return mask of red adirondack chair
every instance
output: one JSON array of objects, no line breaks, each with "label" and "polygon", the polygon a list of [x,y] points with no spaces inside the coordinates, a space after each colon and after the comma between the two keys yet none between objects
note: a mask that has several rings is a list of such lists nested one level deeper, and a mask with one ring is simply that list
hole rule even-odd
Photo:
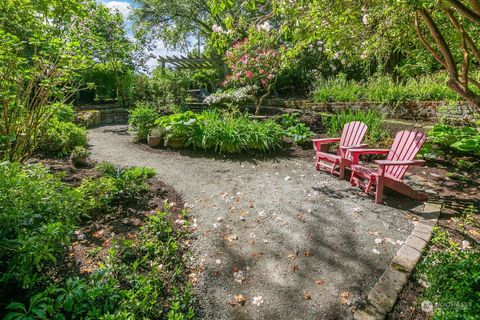
[{"label": "red adirondack chair", "polygon": [[[346,151],[350,149],[366,147],[366,144],[361,144],[368,128],[366,124],[358,121],[354,121],[344,125],[342,136],[339,138],[312,139],[313,145],[316,152],[316,168],[318,171],[322,167],[326,168],[333,174],[338,174],[341,179],[343,180],[345,168],[350,166],[350,160],[346,158]],[[328,144],[339,142],[339,148],[335,154],[329,153],[328,150]],[[339,172],[335,171],[337,167],[339,167]]]},{"label": "red adirondack chair", "polygon": [[[375,192],[375,203],[380,204],[383,199],[383,188],[387,187],[414,199],[425,201],[427,197],[425,194],[414,190],[403,182],[402,178],[410,166],[417,165],[423,165],[424,161],[414,159],[424,143],[426,138],[423,132],[405,130],[397,133],[391,149],[355,149],[349,150],[347,156],[351,156],[351,167],[352,173],[350,181],[352,185],[365,186],[365,193],[369,193],[374,185],[376,186]],[[377,170],[366,167],[359,164],[359,157],[366,154],[387,154],[387,160],[376,160]]]}]

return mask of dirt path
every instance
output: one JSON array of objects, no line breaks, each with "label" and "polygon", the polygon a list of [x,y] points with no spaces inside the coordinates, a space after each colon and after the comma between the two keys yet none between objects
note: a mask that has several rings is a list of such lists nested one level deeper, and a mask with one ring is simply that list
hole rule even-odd
[{"label": "dirt path", "polygon": [[[89,129],[89,141],[94,159],[124,166],[148,166],[154,168],[161,180],[171,185],[184,196],[185,202],[193,206],[192,213],[197,225],[193,247],[194,263],[202,269],[191,276],[198,279],[195,289],[202,309],[200,314],[207,319],[352,319],[352,307],[364,299],[412,228],[412,224],[403,210],[384,205],[378,206],[344,181],[314,170],[313,164],[302,159],[284,158],[265,160],[200,157],[198,153],[174,152],[150,149],[145,146],[133,144],[131,135],[127,134],[124,125]],[[242,295],[246,300],[244,305],[234,304],[234,297]]]}]

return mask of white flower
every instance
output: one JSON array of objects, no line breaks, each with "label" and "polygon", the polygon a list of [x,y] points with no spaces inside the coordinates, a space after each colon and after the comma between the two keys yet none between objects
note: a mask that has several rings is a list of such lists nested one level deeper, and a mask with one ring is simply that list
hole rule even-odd
[{"label": "white flower", "polygon": [[224,31],[222,27],[216,24],[215,23],[212,27],[212,31],[215,33],[223,33]]},{"label": "white flower", "polygon": [[263,298],[262,296],[255,296],[254,298],[253,296],[253,300],[252,303],[258,306],[259,306],[264,303]]},{"label": "white flower", "polygon": [[362,19],[363,24],[366,26],[369,24],[369,15],[367,14],[365,14]]},{"label": "white flower", "polygon": [[380,254],[380,251],[374,248],[372,251],[376,254]]},{"label": "white flower", "polygon": [[267,32],[269,32],[271,29],[272,28],[269,22],[270,21],[265,21],[264,23],[258,26],[258,27],[259,30],[263,30]]}]

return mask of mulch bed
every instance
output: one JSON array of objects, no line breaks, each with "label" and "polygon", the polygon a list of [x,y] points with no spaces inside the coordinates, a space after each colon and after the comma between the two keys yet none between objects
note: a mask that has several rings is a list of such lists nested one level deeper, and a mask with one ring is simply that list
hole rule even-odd
[{"label": "mulch bed", "polygon": [[[181,196],[170,186],[152,177],[149,181],[150,190],[143,198],[138,201],[115,207],[105,214],[92,217],[80,225],[76,230],[71,243],[65,256],[60,257],[54,269],[50,271],[53,279],[60,281],[68,277],[88,274],[96,270],[106,260],[109,250],[117,239],[127,239],[135,241],[146,218],[157,210],[161,210],[165,202],[169,202],[171,215],[167,217],[173,221],[177,218],[177,214],[184,208],[184,202]],[[93,162],[88,168],[74,168],[69,161],[54,159],[43,159],[39,161],[49,168],[52,173],[61,173],[63,182],[71,186],[78,186],[83,179],[100,176],[99,172],[95,170]]]}]

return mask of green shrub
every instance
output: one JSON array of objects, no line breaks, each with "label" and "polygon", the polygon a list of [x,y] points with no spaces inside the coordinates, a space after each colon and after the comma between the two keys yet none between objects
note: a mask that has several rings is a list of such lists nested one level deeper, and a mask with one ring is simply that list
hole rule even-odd
[{"label": "green shrub", "polygon": [[136,131],[137,138],[141,141],[145,141],[151,130],[154,126],[156,121],[159,117],[157,112],[151,104],[141,102],[143,103],[137,103],[135,108],[130,113],[128,122]]},{"label": "green shrub", "polygon": [[480,251],[478,246],[471,249],[460,249],[457,243],[452,241],[447,232],[436,228],[432,237],[431,244],[442,250],[429,250],[426,255],[417,267],[415,277],[426,280],[429,285],[425,289],[420,298],[431,301],[434,306],[434,318],[443,319],[476,319],[480,311],[480,304],[478,303],[480,296]]},{"label": "green shrub", "polygon": [[255,120],[251,120],[248,113],[242,113],[235,111],[220,111],[212,110],[203,112],[197,126],[193,128],[192,134],[187,143],[196,147],[206,149],[213,149],[220,153],[238,153],[246,151],[260,151],[265,152],[274,150],[280,148],[283,135],[283,131],[281,127],[272,120],[261,122]]},{"label": "green shrub", "polygon": [[57,119],[53,119],[48,125],[44,133],[40,138],[40,142],[37,151],[43,154],[51,156],[60,156],[62,157],[70,155],[74,148],[78,146],[86,147],[87,143],[87,136],[86,129],[78,126],[71,122],[62,122]]},{"label": "green shrub", "polygon": [[438,146],[441,150],[452,152],[477,156],[480,156],[480,132],[478,129],[471,127],[456,127],[440,124],[436,124],[428,133],[428,143],[431,145],[426,148],[431,148],[432,144]]},{"label": "green shrub", "polygon": [[75,222],[85,215],[84,202],[81,193],[77,190],[65,186],[58,177],[49,174],[47,169],[40,165],[28,165],[22,166],[16,163],[1,163],[0,168],[0,248],[0,269],[2,273],[0,280],[3,286],[8,281],[16,281],[23,287],[28,288],[42,280],[42,272],[47,265],[56,261],[57,255],[63,251],[68,243]]},{"label": "green shrub", "polygon": [[296,113],[290,114],[285,114],[280,117],[280,124],[285,130],[284,135],[291,138],[298,144],[303,144],[307,143],[314,134],[305,124],[300,122],[300,114]]},{"label": "green shrub", "polygon": [[370,110],[366,111],[360,110],[348,110],[346,111],[342,111],[335,114],[326,119],[326,123],[327,133],[332,136],[341,133],[345,124],[354,121],[360,121],[364,123],[368,126],[368,130],[366,134],[366,139],[367,143],[375,143],[384,141],[388,136],[388,132],[382,127],[383,115],[379,112],[375,110]]},{"label": "green shrub", "polygon": [[193,319],[195,315],[194,302],[190,287],[185,285],[183,274],[185,267],[181,243],[187,235],[185,228],[175,229],[167,218],[168,214],[168,206],[164,211],[153,214],[142,228],[140,234],[140,241],[136,243],[130,240],[120,239],[110,251],[109,257],[105,265],[91,275],[81,278],[76,277],[68,278],[62,286],[58,284],[47,287],[44,291],[32,295],[27,305],[17,302],[10,303],[7,308],[11,313],[7,315],[7,319],[25,319],[29,316],[36,319],[40,313],[46,319]]},{"label": "green shrub", "polygon": [[165,135],[165,145],[168,144],[169,139],[176,138],[184,137],[186,138],[192,135],[192,131],[194,130],[194,127],[198,125],[198,120],[202,117],[197,115],[191,111],[187,111],[183,113],[178,113],[162,117],[157,120],[155,124],[161,127]]},{"label": "green shrub", "polygon": [[[104,189],[105,195],[102,204],[102,208],[108,207],[109,204],[120,204],[140,199],[149,189],[147,182],[147,180],[155,175],[155,171],[153,169],[145,167],[134,167],[126,169],[116,167],[109,163],[100,163],[96,168],[104,174]],[[95,192],[91,193],[95,196]],[[95,186],[92,187],[94,191]]]}]

